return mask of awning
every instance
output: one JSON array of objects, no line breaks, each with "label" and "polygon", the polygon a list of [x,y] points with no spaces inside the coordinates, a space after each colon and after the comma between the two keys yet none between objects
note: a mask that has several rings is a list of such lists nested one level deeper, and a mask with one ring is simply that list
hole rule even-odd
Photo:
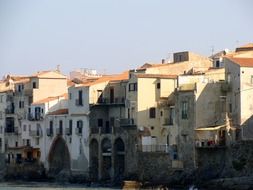
[{"label": "awning", "polygon": [[195,129],[195,131],[211,131],[218,130],[227,126],[228,125],[221,125],[219,126],[206,127],[200,128]]}]

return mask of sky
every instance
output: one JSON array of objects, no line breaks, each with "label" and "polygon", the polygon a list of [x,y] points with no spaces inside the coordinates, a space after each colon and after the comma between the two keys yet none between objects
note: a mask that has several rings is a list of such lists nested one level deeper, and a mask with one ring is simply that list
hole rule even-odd
[{"label": "sky", "polygon": [[247,0],[164,0],[49,0],[0,0],[0,77],[6,74],[28,75],[41,70],[53,70],[59,65],[62,72],[67,75],[72,71],[78,68],[84,68],[95,69],[104,74],[112,74],[139,67],[147,62],[158,63],[163,59],[171,59],[173,52],[189,50],[207,56],[212,55],[212,48],[215,52],[227,48],[232,50],[236,47],[253,41],[253,0]]}]

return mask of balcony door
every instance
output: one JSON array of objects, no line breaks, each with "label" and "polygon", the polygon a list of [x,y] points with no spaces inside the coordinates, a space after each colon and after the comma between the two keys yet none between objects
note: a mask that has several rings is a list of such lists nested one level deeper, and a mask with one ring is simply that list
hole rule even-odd
[{"label": "balcony door", "polygon": [[110,103],[114,103],[114,88],[110,88]]}]

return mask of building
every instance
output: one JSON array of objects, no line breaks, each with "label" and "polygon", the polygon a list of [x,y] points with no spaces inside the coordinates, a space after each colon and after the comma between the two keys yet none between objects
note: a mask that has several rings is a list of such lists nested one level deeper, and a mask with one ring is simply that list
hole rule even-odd
[{"label": "building", "polygon": [[244,140],[249,140],[253,138],[253,130],[252,126],[253,122],[252,117],[252,109],[253,105],[250,100],[252,99],[253,95],[253,58],[231,57],[227,57],[225,60],[226,76],[226,80],[228,85],[227,92],[227,104],[229,116],[232,120],[232,124],[237,130],[237,138]]}]

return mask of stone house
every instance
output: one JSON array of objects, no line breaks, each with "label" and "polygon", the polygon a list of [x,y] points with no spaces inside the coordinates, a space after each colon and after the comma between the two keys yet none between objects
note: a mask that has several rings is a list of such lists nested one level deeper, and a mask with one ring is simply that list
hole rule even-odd
[{"label": "stone house", "polygon": [[227,93],[227,99],[228,114],[232,121],[232,125],[237,128],[237,139],[248,140],[253,139],[253,127],[252,129],[253,122],[252,117],[253,113],[252,109],[253,105],[250,100],[253,98],[253,58],[245,58],[241,57],[234,56],[226,57],[225,62],[226,76],[227,86],[228,84]]}]

